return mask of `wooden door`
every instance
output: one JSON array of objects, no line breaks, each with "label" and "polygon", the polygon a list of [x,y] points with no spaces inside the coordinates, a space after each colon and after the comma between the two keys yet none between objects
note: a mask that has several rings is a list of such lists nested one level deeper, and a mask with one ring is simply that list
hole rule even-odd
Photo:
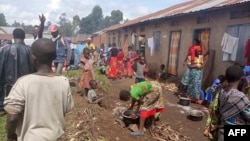
[{"label": "wooden door", "polygon": [[168,64],[167,68],[168,74],[175,75],[177,75],[177,66],[179,50],[180,42],[181,32],[179,31],[172,31],[170,34],[170,44],[169,53]]}]

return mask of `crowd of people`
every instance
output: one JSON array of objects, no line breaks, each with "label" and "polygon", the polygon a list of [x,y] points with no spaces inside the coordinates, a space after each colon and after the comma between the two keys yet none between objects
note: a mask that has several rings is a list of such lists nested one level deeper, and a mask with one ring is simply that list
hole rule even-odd
[{"label": "crowd of people", "polygon": [[[34,42],[30,47],[24,44],[25,34],[23,30],[18,28],[13,31],[14,43],[7,45],[0,50],[0,114],[7,114],[7,123],[6,127],[8,141],[18,140],[22,141],[37,140],[57,140],[62,136],[65,131],[64,126],[64,117],[74,106],[68,79],[62,75],[64,67],[68,68],[72,55],[71,49],[67,41],[64,37],[60,35],[58,26],[53,24],[50,27],[52,38],[48,39],[42,38],[45,16],[39,16],[41,24],[34,29]],[[114,43],[97,47],[92,42],[92,38],[89,37],[81,53],[79,61],[76,66],[82,70],[79,86],[82,90],[81,95],[91,104],[98,104],[102,107],[105,99],[103,95],[96,92],[97,84],[94,68],[97,68],[101,74],[106,75],[108,79],[114,81],[125,78],[134,79],[134,84],[131,85],[130,90],[121,90],[119,94],[119,99],[123,101],[127,101],[131,99],[131,105],[126,109],[135,111],[132,118],[139,118],[139,130],[131,133],[132,136],[141,136],[145,134],[143,130],[146,119],[150,119],[151,123],[150,128],[155,129],[155,117],[164,111],[164,101],[162,95],[162,87],[159,81],[168,79],[167,73],[165,65],[161,64],[153,81],[147,81],[147,75],[149,69],[144,56],[130,46],[125,50],[120,48]],[[186,70],[181,80],[181,83],[191,101],[200,104],[206,103],[210,113],[206,123],[206,127],[204,133],[211,141],[223,141],[224,125],[249,125],[250,121],[250,73],[248,55],[245,55],[246,59],[246,65],[235,64],[227,68],[225,74],[220,74],[205,92],[201,89],[204,63],[204,57],[208,55],[208,52],[204,53],[202,48],[198,39],[194,39],[193,45],[189,47],[187,56],[183,65],[186,66]]]}]

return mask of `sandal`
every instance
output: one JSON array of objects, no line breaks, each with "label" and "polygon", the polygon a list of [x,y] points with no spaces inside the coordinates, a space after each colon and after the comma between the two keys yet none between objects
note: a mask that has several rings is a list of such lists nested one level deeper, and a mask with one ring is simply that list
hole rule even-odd
[{"label": "sandal", "polygon": [[144,134],[144,132],[138,131],[136,132],[131,132],[130,135],[135,136],[143,136]]}]

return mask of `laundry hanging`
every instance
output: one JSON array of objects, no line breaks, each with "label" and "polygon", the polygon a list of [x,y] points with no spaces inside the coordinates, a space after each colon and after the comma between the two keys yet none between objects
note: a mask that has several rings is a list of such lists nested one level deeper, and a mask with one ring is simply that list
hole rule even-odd
[{"label": "laundry hanging", "polygon": [[225,61],[230,61],[228,60],[235,61],[236,61],[237,51],[238,50],[239,38],[235,37],[232,36],[226,33],[224,33],[223,38],[221,44],[222,48],[223,56],[222,60]]},{"label": "laundry hanging", "polygon": [[148,39],[148,46],[150,49],[150,55],[153,56],[154,54],[154,42],[153,37],[149,38]]}]

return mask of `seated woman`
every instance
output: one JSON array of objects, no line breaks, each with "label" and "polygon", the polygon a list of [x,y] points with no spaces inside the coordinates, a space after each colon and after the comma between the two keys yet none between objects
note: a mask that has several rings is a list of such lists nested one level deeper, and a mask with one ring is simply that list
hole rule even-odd
[{"label": "seated woman", "polygon": [[139,83],[131,85],[131,89],[130,92],[126,90],[122,90],[119,95],[120,96],[120,100],[126,101],[130,100],[130,96],[132,98],[132,102],[130,108],[129,106],[129,110],[133,110],[134,107],[137,102],[137,107],[135,111],[135,113],[139,113],[140,118],[139,125],[139,130],[136,132],[131,132],[131,135],[135,136],[139,136],[144,135],[144,131],[143,130],[146,118],[150,118],[151,120],[151,127],[154,128],[155,120],[155,116],[164,111],[164,104],[162,94],[162,89],[160,83],[156,81],[144,81]]}]

